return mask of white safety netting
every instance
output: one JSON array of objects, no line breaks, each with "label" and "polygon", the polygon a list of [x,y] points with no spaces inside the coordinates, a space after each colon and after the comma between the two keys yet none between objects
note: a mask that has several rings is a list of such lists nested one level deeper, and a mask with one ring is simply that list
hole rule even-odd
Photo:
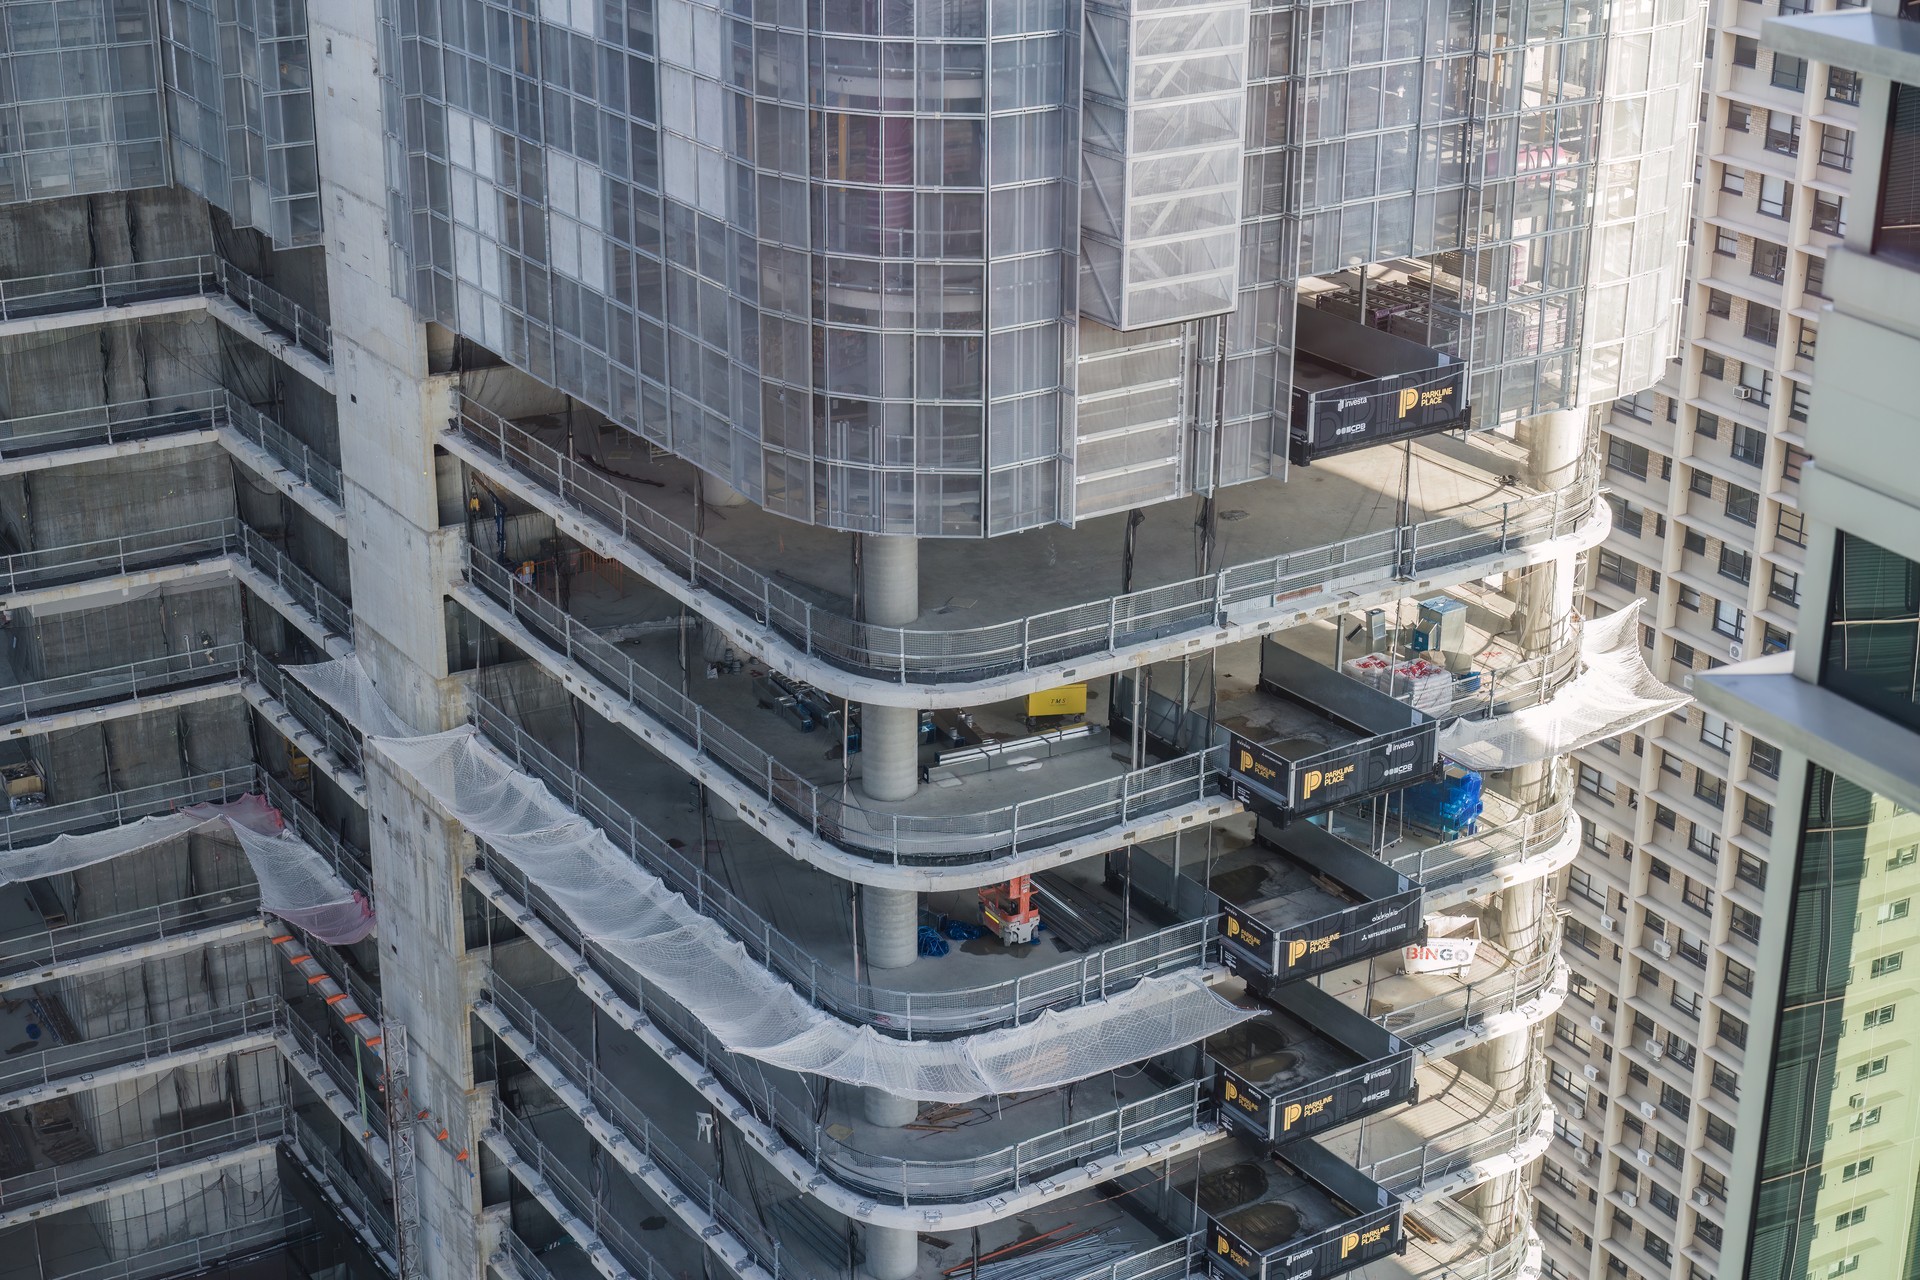
[{"label": "white safety netting", "polygon": [[1545,703],[1489,720],[1458,720],[1441,732],[1440,753],[1462,766],[1479,771],[1494,771],[1541,763],[1623,733],[1689,704],[1691,696],[1660,681],[1646,664],[1640,648],[1638,621],[1644,601],[1638,600],[1614,614],[1585,622],[1581,645],[1582,671]]},{"label": "white safety netting", "polygon": [[943,1041],[904,1041],[841,1020],[806,1002],[796,990],[754,960],[739,941],[620,851],[604,836],[463,729],[437,735],[379,740],[376,746],[420,783],[478,838],[513,864],[562,910],[582,935],[696,1015],[726,1049],[773,1065],[919,1100],[961,1102],[987,1095],[1056,1087],[1197,1042],[1254,1015],[1221,999],[1191,974],[1148,979],[1112,998],[1042,1015],[1024,1025]]},{"label": "white safety netting", "polygon": [[238,840],[260,887],[261,907],[331,944],[359,942],[374,930],[374,916],[365,897],[349,888],[320,853],[284,827],[282,816],[262,796],[250,794],[229,802],[200,804],[97,832],[60,836],[41,844],[0,853],[0,885],[78,871],[219,824],[225,824]]},{"label": "white safety netting", "polygon": [[285,667],[284,672],[298,680],[367,737],[410,737],[416,732],[397,716],[378,692],[355,654],[343,658],[318,664]]}]

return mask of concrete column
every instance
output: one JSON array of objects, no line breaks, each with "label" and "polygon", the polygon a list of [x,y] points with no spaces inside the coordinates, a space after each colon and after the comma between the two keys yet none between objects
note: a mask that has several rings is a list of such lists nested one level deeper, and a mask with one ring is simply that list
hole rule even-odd
[{"label": "concrete column", "polygon": [[864,1274],[874,1280],[909,1280],[918,1270],[918,1234],[908,1229],[864,1225],[861,1229],[865,1253]]},{"label": "concrete column", "polygon": [[866,1087],[861,1090],[864,1117],[870,1124],[892,1128],[902,1127],[913,1122],[919,1114],[920,1104],[914,1099],[900,1097],[877,1088]]},{"label": "concrete column", "polygon": [[891,802],[910,799],[916,794],[919,783],[920,712],[915,708],[862,704],[860,727],[860,750],[861,788],[865,795],[876,801]]},{"label": "concrete column", "polygon": [[917,959],[919,910],[919,897],[915,890],[863,885],[859,888],[862,938],[867,962],[873,969],[894,969],[907,966]]},{"label": "concrete column", "polygon": [[916,620],[920,613],[918,540],[910,536],[864,535],[861,545],[861,588],[864,621],[885,626],[905,626]]}]

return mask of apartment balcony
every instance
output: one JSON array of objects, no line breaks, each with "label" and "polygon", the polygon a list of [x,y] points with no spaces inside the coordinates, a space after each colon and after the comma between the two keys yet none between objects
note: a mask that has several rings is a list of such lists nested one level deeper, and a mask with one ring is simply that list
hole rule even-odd
[{"label": "apartment balcony", "polygon": [[167,654],[101,669],[11,684],[0,689],[0,738],[66,727],[95,717],[76,713],[97,713],[117,706],[122,714],[150,708],[150,704],[178,705],[189,691],[215,692],[221,686],[236,690],[248,656],[242,644],[219,644],[188,652]]},{"label": "apartment balcony", "polygon": [[182,308],[167,305],[196,300],[221,320],[264,346],[279,345],[274,339],[284,340],[324,371],[332,359],[331,327],[325,319],[219,257],[198,255],[0,279],[0,331],[33,332],[74,324],[102,323]]},{"label": "apartment balcony", "polygon": [[1484,811],[1471,832],[1445,840],[1444,833],[1415,825],[1391,807],[1384,821],[1365,807],[1338,809],[1328,816],[1328,830],[1357,847],[1377,850],[1372,855],[1396,872],[1421,885],[1425,912],[1459,904],[1486,892],[1546,878],[1572,862],[1581,848],[1582,827],[1571,787],[1561,787],[1560,798],[1544,810],[1529,810],[1491,791],[1483,795]]},{"label": "apartment balcony", "polygon": [[1379,962],[1340,973],[1319,984],[1328,992],[1414,1046],[1423,1057],[1442,1056],[1479,1041],[1537,1024],[1550,1017],[1567,998],[1568,969],[1562,956],[1560,930],[1556,922],[1548,936],[1535,946],[1520,952],[1482,941],[1463,972],[1409,972],[1402,966]]},{"label": "apartment balcony", "polygon": [[1522,1089],[1516,1098],[1500,1099],[1488,1085],[1452,1062],[1429,1062],[1418,1069],[1418,1100],[1318,1138],[1321,1145],[1390,1192],[1411,1202],[1461,1192],[1500,1174],[1521,1170],[1545,1153],[1553,1134],[1553,1110],[1545,1096],[1544,1078]]},{"label": "apartment balcony", "polygon": [[[1440,587],[1592,544],[1605,535],[1592,466],[1564,491],[1531,494],[1505,484],[1512,460],[1457,441],[1418,444],[1409,521],[1356,532],[1354,512],[1395,508],[1402,461],[1396,451],[1364,451],[1325,461],[1308,481],[1234,488],[1222,571],[1193,577],[1190,520],[1150,517],[1133,538],[1135,576],[1158,584],[1108,597],[1088,590],[1115,574],[1123,515],[994,540],[999,585],[980,582],[976,544],[928,538],[921,545],[921,594],[933,604],[911,628],[870,625],[852,617],[849,537],[782,519],[750,506],[728,507],[697,534],[640,494],[690,494],[698,488],[693,468],[674,459],[653,459],[643,440],[615,429],[591,432],[596,462],[581,462],[562,452],[568,426],[558,417],[513,424],[467,399],[440,443],[496,487],[556,516],[564,531],[719,621],[735,642],[779,671],[854,698],[958,704],[1028,692],[1285,626],[1332,597],[1357,607],[1396,596],[1409,578]],[[1067,602],[1042,613],[1025,611],[1036,601]],[[1241,547],[1265,552],[1262,558],[1234,561]]]},{"label": "apartment balcony", "polygon": [[[1143,896],[1132,903],[1109,885],[1098,862],[1080,863],[1038,876],[1040,898],[1055,948],[1008,947],[989,937],[956,946],[948,955],[858,978],[853,933],[846,915],[847,884],[794,862],[783,850],[746,832],[701,860],[684,851],[704,848],[695,813],[657,802],[668,781],[653,781],[634,767],[607,771],[607,783],[664,830],[644,826],[628,807],[516,727],[483,709],[482,725],[513,765],[537,778],[647,871],[673,888],[693,909],[724,925],[756,961],[790,983],[805,999],[840,1017],[919,1037],[987,1030],[1117,993],[1144,978],[1218,963],[1213,913],[1196,908],[1180,917],[1153,910]],[[469,877],[514,916],[532,908],[559,934],[578,943],[571,919],[551,904],[507,861],[483,847],[482,866]],[[926,894],[925,912],[971,922],[979,902],[972,890]],[[1037,963],[1039,954],[1069,957]]]},{"label": "apartment balcony", "polygon": [[[925,782],[909,800],[882,804],[867,798],[857,788],[859,754],[841,759],[848,734],[839,700],[747,670],[693,683],[699,699],[682,692],[678,632],[619,643],[609,637],[611,616],[588,622],[574,615],[594,613],[595,585],[577,577],[568,591],[572,614],[472,547],[460,600],[570,687],[581,684],[589,702],[685,773],[705,780],[738,807],[760,816],[771,840],[791,848],[816,842],[864,861],[902,866],[963,868],[1013,856],[1035,859],[1077,846],[1108,847],[1125,832],[1145,833],[1233,810],[1221,796],[1223,752],[1203,749],[1136,770],[1114,759],[1105,728],[1095,723],[1034,735],[1024,727],[1024,704],[981,707],[965,720],[972,746],[924,749]],[[474,704],[482,731],[504,748],[519,735],[482,694]],[[614,604],[629,620],[635,610],[623,581]]]},{"label": "apartment balcony", "polygon": [[[42,1050],[11,1055],[0,1066],[0,1106],[17,1107],[135,1077],[158,1073],[199,1060],[271,1046],[285,1021],[286,1006],[278,996],[262,996],[215,1008],[172,1016],[166,1022],[68,1041],[65,1030],[51,1030],[48,1039],[61,1038]],[[29,1006],[45,1009],[50,996],[44,993]],[[42,1015],[55,1025],[64,1019],[50,1010]]]},{"label": "apartment balcony", "polygon": [[33,1152],[35,1168],[0,1179],[0,1227],[10,1226],[81,1203],[103,1201],[159,1179],[187,1177],[245,1159],[267,1154],[291,1132],[291,1110],[274,1105],[116,1148],[58,1159],[46,1149]]},{"label": "apartment balcony", "polygon": [[[532,1066],[555,1068],[603,1118],[644,1148],[660,1125],[681,1127],[703,1100],[690,1086],[711,1075],[736,1100],[723,1111],[747,1110],[780,1146],[768,1152],[776,1167],[849,1213],[867,1217],[876,1206],[950,1205],[948,1216],[998,1217],[981,1203],[988,1197],[1030,1192],[1029,1199],[1044,1199],[1056,1183],[1066,1187],[1083,1165],[1144,1164],[1171,1141],[1211,1135],[1211,1080],[1173,1081],[1164,1068],[1106,1073],[1069,1087],[997,1099],[992,1107],[928,1107],[928,1124],[899,1128],[868,1122],[856,1091],[840,1089],[730,1053],[713,1041],[698,1019],[653,994],[616,983],[629,1007],[638,1011],[675,1056],[669,1062],[657,1044],[648,1051],[607,1051],[629,1033],[604,1019],[571,979],[541,977],[552,969],[501,951],[489,982],[490,1002],[476,1016],[516,1032]],[[704,1182],[717,1170],[683,1162],[669,1172]],[[503,967],[528,974],[523,980],[503,976]]]}]

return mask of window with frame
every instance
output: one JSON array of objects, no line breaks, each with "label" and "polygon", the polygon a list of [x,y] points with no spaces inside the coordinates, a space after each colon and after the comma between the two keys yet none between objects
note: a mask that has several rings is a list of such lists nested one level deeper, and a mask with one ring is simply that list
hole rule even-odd
[{"label": "window with frame", "polygon": [[1811,226],[1816,230],[1836,236],[1845,236],[1847,214],[1845,197],[1818,192],[1815,197]]},{"label": "window with frame", "polygon": [[1697,410],[1695,420],[1695,432],[1697,436],[1708,439],[1717,439],[1721,420],[1716,414],[1703,410]]},{"label": "window with frame", "polygon": [[1806,544],[1806,527],[1804,515],[1796,509],[1782,505],[1777,509],[1776,520],[1776,536],[1780,541],[1803,548]]},{"label": "window with frame", "polygon": [[[1734,905],[1730,907],[1729,924],[1731,931],[1752,942],[1759,942],[1761,927],[1760,917],[1742,906]],[[1725,1036],[1727,1019],[1723,1016],[1721,1023],[1721,1031]],[[1745,1025],[1741,1024],[1743,1039],[1739,1042],[1744,1046],[1744,1037]]]},{"label": "window with frame", "polygon": [[1646,447],[1615,437],[1608,437],[1608,467],[1639,479],[1647,478],[1650,453]]},{"label": "window with frame", "polygon": [[1854,1080],[1858,1082],[1877,1077],[1887,1072],[1891,1058],[1887,1055],[1883,1055],[1856,1065]]},{"label": "window with frame", "polygon": [[1695,774],[1693,793],[1696,798],[1716,809],[1724,808],[1727,791],[1726,781],[1703,771]]},{"label": "window with frame", "polygon": [[[1761,521],[1761,496],[1752,489],[1744,489],[1736,484],[1730,484],[1726,489],[1726,505],[1721,509],[1726,511],[1726,518],[1737,524],[1744,524],[1750,528]],[[1720,561],[1720,572],[1726,572],[1726,556],[1723,552]],[[1745,576],[1741,576],[1741,581],[1745,581]]]},{"label": "window with frame", "polygon": [[1734,66],[1752,68],[1757,66],[1759,48],[1758,41],[1754,38],[1735,35],[1734,40],[1732,61]]},{"label": "window with frame", "polygon": [[[1682,642],[1676,641],[1673,649],[1672,660],[1675,665],[1688,670],[1693,669],[1696,663],[1697,654],[1691,645]],[[1695,596],[1696,602],[1693,608],[1699,608],[1697,592]]]},{"label": "window with frame", "polygon": [[1771,567],[1769,589],[1769,597],[1792,607],[1797,607],[1800,599],[1799,573],[1777,565]]},{"label": "window with frame", "polygon": [[1656,396],[1650,389],[1629,397],[1623,397],[1614,401],[1611,408],[1622,415],[1650,425],[1654,419]]},{"label": "window with frame", "polygon": [[1770,405],[1771,397],[1772,374],[1761,365],[1751,362],[1742,364],[1739,377],[1737,397],[1764,408]]},{"label": "window with frame", "polygon": [[1791,648],[1792,638],[1791,633],[1768,622],[1763,630],[1763,653],[1768,654],[1786,652]]},{"label": "window with frame", "polygon": [[1640,537],[1644,526],[1644,512],[1626,500],[1615,495],[1608,495],[1609,502],[1613,509],[1615,530],[1631,537]]},{"label": "window with frame", "polygon": [[1723,543],[1720,551],[1717,569],[1719,576],[1744,585],[1750,582],[1752,561],[1752,554]]},{"label": "window with frame", "polygon": [[1861,81],[1859,75],[1855,72],[1835,67],[1829,67],[1827,79],[1826,98],[1830,101],[1852,105],[1858,103]]},{"label": "window with frame", "polygon": [[1740,236],[1736,233],[1722,229],[1715,229],[1714,253],[1718,256],[1736,257],[1738,253]]},{"label": "window with frame", "polygon": [[1782,465],[1782,480],[1788,482],[1800,482],[1803,468],[1810,455],[1805,450],[1790,444],[1785,446]]},{"label": "window with frame", "polygon": [[1852,1181],[1872,1173],[1875,1161],[1874,1157],[1867,1157],[1860,1160],[1850,1162],[1843,1166],[1842,1173],[1842,1181]]},{"label": "window with frame", "polygon": [[1725,380],[1726,366],[1725,358],[1717,353],[1703,351],[1701,372],[1704,377],[1712,378],[1718,380]]},{"label": "window with frame", "polygon": [[1741,424],[1734,424],[1730,446],[1730,455],[1734,461],[1757,467],[1765,460],[1766,436],[1764,432]]},{"label": "window with frame", "polygon": [[1688,843],[1689,850],[1707,862],[1717,862],[1720,849],[1720,836],[1701,824],[1690,824]]},{"label": "window with frame", "polygon": [[1746,171],[1733,166],[1722,166],[1721,184],[1720,189],[1724,194],[1745,195]]},{"label": "window with frame", "polygon": [[[1873,254],[1909,266],[1920,265],[1920,88],[1894,82],[1885,137],[1884,179],[1880,186],[1874,221]],[[1909,5],[1902,3],[1902,17]]]},{"label": "window with frame", "polygon": [[1748,762],[1750,770],[1771,779],[1778,780],[1781,763],[1781,751],[1775,746],[1755,739],[1750,742]]},{"label": "window with frame", "polygon": [[1750,263],[1750,274],[1755,277],[1777,283],[1784,279],[1788,258],[1787,247],[1756,238],[1753,258]]},{"label": "window with frame", "polygon": [[[1654,807],[1654,820],[1656,824],[1669,830],[1677,830],[1677,814],[1665,805],[1656,803]],[[1662,879],[1668,878],[1662,875]],[[1657,858],[1654,863],[1658,864]]]},{"label": "window with frame", "polygon": [[1814,359],[1816,354],[1818,332],[1817,325],[1810,322],[1803,321],[1799,323],[1796,347],[1796,355],[1803,359]]},{"label": "window with frame", "polygon": [[1809,419],[1811,389],[1803,384],[1797,382],[1792,384],[1788,417],[1792,420],[1805,423]]},{"label": "window with frame", "polygon": [[1872,960],[1870,964],[1870,977],[1876,979],[1889,976],[1900,971],[1903,967],[1903,952],[1896,951]]},{"label": "window with frame", "polygon": [[1773,809],[1770,804],[1756,796],[1749,795],[1744,797],[1742,809],[1742,824],[1764,834],[1771,834],[1773,826]]},{"label": "window with frame", "polygon": [[1837,694],[1909,728],[1920,729],[1920,563],[1842,529],[1836,546],[1820,684]]},{"label": "window with frame", "polygon": [[1682,899],[1684,904],[1698,912],[1710,915],[1714,893],[1707,886],[1688,877],[1684,882]]},{"label": "window with frame", "polygon": [[1784,179],[1770,175],[1762,175],[1757,205],[1758,212],[1765,216],[1786,220],[1790,216],[1793,194],[1793,184]]},{"label": "window with frame", "polygon": [[[1745,1048],[1748,1038],[1748,1026],[1743,1020],[1728,1012],[1721,1011],[1717,1023],[1717,1035],[1723,1040],[1737,1048]],[[1750,918],[1752,913],[1747,913]]]},{"label": "window with frame", "polygon": [[[1727,959],[1724,983],[1729,989],[1751,996],[1754,978],[1754,971],[1738,961]],[[1732,1090],[1723,1089],[1722,1092],[1729,1092],[1731,1096],[1737,1096],[1737,1083]]]},{"label": "window with frame", "polygon": [[1824,297],[1824,278],[1826,263],[1824,257],[1808,255],[1804,288],[1806,292],[1815,296]]},{"label": "window with frame", "polygon": [[1710,712],[1703,711],[1699,735],[1701,743],[1711,749],[1721,753],[1729,753],[1734,739],[1734,730],[1730,723],[1723,718]]},{"label": "window with frame", "polygon": [[1743,330],[1745,336],[1750,340],[1769,345],[1776,344],[1779,334],[1779,312],[1775,308],[1755,302],[1747,302]]},{"label": "window with frame", "polygon": [[1863,1016],[1863,1030],[1870,1030],[1891,1025],[1894,1021],[1896,1006],[1892,1004],[1888,1004],[1875,1009],[1867,1010]]},{"label": "window with frame", "polygon": [[[1767,866],[1763,860],[1742,849],[1735,862],[1735,874],[1738,879],[1759,889],[1764,889],[1767,878]],[[1748,796],[1749,801],[1755,799]]]},{"label": "window with frame", "polygon": [[1617,553],[1601,549],[1596,558],[1596,576],[1602,581],[1634,592],[1638,587],[1638,567]]},{"label": "window with frame", "polygon": [[1729,601],[1717,600],[1714,605],[1712,627],[1716,633],[1731,640],[1739,641],[1744,635],[1744,610]]},{"label": "window with frame", "polygon": [[1708,1141],[1728,1152],[1732,1152],[1734,1140],[1734,1131],[1731,1124],[1715,1116],[1709,1115],[1706,1121],[1705,1135]]},{"label": "window with frame", "polygon": [[[1688,479],[1689,492],[1701,496],[1712,496],[1714,489],[1714,480],[1711,473],[1700,469],[1691,469]],[[1697,550],[1704,550],[1703,546]]]},{"label": "window with frame", "polygon": [[1707,292],[1707,301],[1706,308],[1708,315],[1718,318],[1730,318],[1732,313],[1732,296],[1720,290],[1709,288]]},{"label": "window with frame", "polygon": [[[1784,155],[1798,155],[1801,122],[1794,113],[1770,109],[1767,114],[1767,121],[1764,142],[1766,149]],[[1801,77],[1804,82],[1804,64],[1801,69]]]},{"label": "window with frame", "polygon": [[1684,770],[1684,763],[1680,758],[1672,753],[1662,749],[1659,756],[1659,766],[1662,772],[1677,778],[1683,776]]},{"label": "window with frame", "polygon": [[1854,146],[1854,134],[1851,130],[1823,124],[1821,128],[1821,144],[1818,164],[1845,172],[1850,172],[1853,164]]},{"label": "window with frame", "polygon": [[1587,765],[1583,764],[1578,767],[1578,781],[1579,789],[1611,804],[1615,794],[1613,786],[1599,770]]},{"label": "window with frame", "polygon": [[1790,55],[1776,53],[1770,73],[1770,82],[1774,87],[1795,91],[1805,90],[1807,63],[1805,59]]}]

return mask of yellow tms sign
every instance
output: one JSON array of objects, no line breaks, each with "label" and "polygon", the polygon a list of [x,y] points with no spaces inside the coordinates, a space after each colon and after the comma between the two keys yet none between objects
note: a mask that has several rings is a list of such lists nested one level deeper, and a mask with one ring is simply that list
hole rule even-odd
[{"label": "yellow tms sign", "polygon": [[1354,764],[1349,764],[1336,769],[1324,770],[1308,770],[1303,777],[1302,801],[1310,799],[1316,790],[1323,786],[1334,786],[1346,780],[1358,766]]},{"label": "yellow tms sign", "polygon": [[1428,408],[1443,405],[1449,401],[1455,389],[1452,385],[1439,389],[1424,391],[1414,388],[1402,389],[1398,394],[1396,419],[1404,419],[1414,408]]},{"label": "yellow tms sign", "polygon": [[1337,931],[1315,939],[1298,939],[1288,942],[1286,964],[1289,969],[1307,956],[1317,956],[1326,952],[1342,934]]},{"label": "yellow tms sign", "polygon": [[1392,1231],[1394,1225],[1390,1222],[1363,1232],[1351,1232],[1344,1235],[1341,1242],[1340,1258],[1344,1259],[1354,1252],[1378,1242]]},{"label": "yellow tms sign", "polygon": [[1295,1124],[1304,1119],[1310,1119],[1321,1114],[1330,1106],[1334,1099],[1334,1095],[1330,1093],[1312,1101],[1288,1104],[1283,1108],[1282,1119],[1282,1132],[1288,1132]]}]

